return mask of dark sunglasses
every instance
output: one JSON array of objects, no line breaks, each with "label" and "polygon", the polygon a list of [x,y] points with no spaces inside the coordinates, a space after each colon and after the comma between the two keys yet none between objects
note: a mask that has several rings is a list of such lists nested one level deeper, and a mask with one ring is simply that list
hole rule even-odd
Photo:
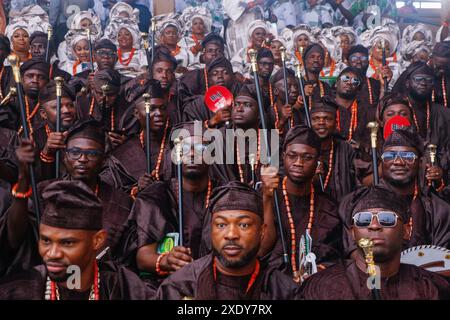
[{"label": "dark sunglasses", "polygon": [[88,158],[86,159],[93,161],[99,159],[103,154],[103,152],[96,150],[84,150],[77,148],[70,148],[65,150],[66,153],[70,160],[79,160],[83,154],[84,155]]},{"label": "dark sunglasses", "polygon": [[376,216],[378,222],[382,227],[386,227],[391,228],[395,227],[399,218],[401,219],[397,214],[391,211],[380,211],[375,213],[373,212],[365,211],[356,213],[353,217],[353,222],[356,227],[361,228],[367,228],[372,224],[374,216]]},{"label": "dark sunglasses", "polygon": [[354,78],[350,77],[347,75],[342,75],[340,78],[340,80],[344,82],[348,82],[351,81],[351,84],[354,86],[359,86],[361,84],[361,80],[358,78]]},{"label": "dark sunglasses", "polygon": [[427,83],[431,83],[430,84],[434,82],[434,81],[433,77],[429,76],[413,76],[412,78],[414,82],[419,83],[423,82]]},{"label": "dark sunglasses", "polygon": [[397,151],[399,152],[393,151],[386,151],[388,152],[384,152],[381,156],[381,159],[386,163],[395,161],[398,157],[403,161],[409,164],[411,164],[415,162],[415,161],[418,157],[414,152],[408,151],[402,152],[404,151]]},{"label": "dark sunglasses", "polygon": [[363,61],[368,61],[368,57],[366,56],[351,56],[350,59],[351,62],[361,61],[365,62]]}]

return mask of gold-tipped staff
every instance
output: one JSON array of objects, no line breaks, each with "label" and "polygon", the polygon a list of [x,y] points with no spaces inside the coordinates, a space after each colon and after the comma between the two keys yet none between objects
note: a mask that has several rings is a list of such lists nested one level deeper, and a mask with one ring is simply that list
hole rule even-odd
[{"label": "gold-tipped staff", "polygon": [[[433,144],[428,144],[427,149],[428,155],[429,153],[430,163],[433,168],[436,164],[437,146]],[[432,181],[432,184],[435,189],[436,189],[436,185],[435,181]]]},{"label": "gold-tipped staff", "polygon": [[[367,266],[367,272],[369,276],[373,279],[378,276],[376,266],[374,260],[373,250],[374,244],[372,240],[367,238],[362,238],[358,240],[358,246],[363,250],[364,254],[365,262]],[[371,289],[372,295],[373,300],[381,300],[379,289],[375,287]]]},{"label": "gold-tipped staff", "polygon": [[373,173],[373,177],[374,185],[378,185],[379,183],[378,165],[377,156],[377,135],[379,127],[377,123],[373,121],[374,122],[369,122],[366,127],[370,129],[371,143],[372,155]]},{"label": "gold-tipped staff", "polygon": [[179,239],[180,241],[179,245],[182,246],[184,245],[184,241],[183,233],[184,227],[183,216],[184,218],[183,209],[183,184],[182,167],[183,149],[182,142],[183,144],[182,138],[178,137],[174,139],[174,143],[176,155],[177,165],[178,192],[178,211],[179,233]]},{"label": "gold-tipped staff", "polygon": [[[61,132],[61,108],[62,100],[61,102],[62,96],[62,88],[64,81],[65,80],[61,77],[57,77],[55,78],[56,90],[56,127],[56,132]],[[56,150],[55,161],[55,176],[58,180],[60,173],[60,150]]]},{"label": "gold-tipped staff", "polygon": [[[282,64],[283,72],[283,78],[285,94],[285,104],[289,104],[289,90],[287,78],[286,63],[286,48],[283,46],[280,47]],[[288,121],[288,127],[290,130],[291,124],[290,126],[291,122],[289,118]],[[292,111],[292,106],[291,109]]]},{"label": "gold-tipped staff", "polygon": [[150,99],[151,101],[151,95],[148,93],[144,93],[143,96],[145,105],[146,121],[146,126],[145,137],[146,147],[147,167],[147,173],[151,175],[151,149],[150,144],[151,146],[150,134],[151,130],[150,129],[150,110],[151,104]]},{"label": "gold-tipped staff", "polygon": [[7,95],[1,100],[0,105],[1,106],[8,103],[17,93],[17,89],[15,87],[11,87]]},{"label": "gold-tipped staff", "polygon": [[50,63],[50,52],[49,54],[50,49],[50,45],[53,33],[53,29],[49,24],[47,31],[47,37],[46,52],[45,61],[48,63]]}]

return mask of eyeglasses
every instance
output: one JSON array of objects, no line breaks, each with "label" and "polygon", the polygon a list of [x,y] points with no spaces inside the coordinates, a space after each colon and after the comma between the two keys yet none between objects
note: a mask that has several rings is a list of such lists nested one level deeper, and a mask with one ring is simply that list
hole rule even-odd
[{"label": "eyeglasses", "polygon": [[350,77],[347,75],[342,75],[340,78],[340,80],[344,82],[348,82],[351,81],[351,84],[354,86],[358,86],[362,83],[361,82],[359,78],[354,78]]},{"label": "eyeglasses", "polygon": [[94,53],[97,55],[101,57],[107,57],[107,58],[111,57],[115,57],[117,55],[116,52],[114,52],[110,50],[98,50]]},{"label": "eyeglasses", "polygon": [[301,160],[304,162],[311,162],[317,159],[317,155],[307,154],[287,153],[286,152],[286,157],[291,161],[296,162],[300,159]]},{"label": "eyeglasses", "polygon": [[353,217],[353,222],[356,227],[361,228],[367,228],[372,224],[374,216],[376,216],[378,222],[382,227],[386,227],[391,228],[395,227],[399,218],[401,219],[397,214],[391,211],[385,211],[373,212],[365,211],[356,213]]},{"label": "eyeglasses", "polygon": [[266,62],[258,62],[258,64],[264,67],[273,67],[274,65],[274,63]]},{"label": "eyeglasses", "polygon": [[96,150],[84,150],[77,148],[70,148],[65,150],[66,153],[70,160],[79,160],[83,154],[84,155],[86,156],[88,160],[92,161],[97,160],[103,155],[103,152]]},{"label": "eyeglasses", "polygon": [[423,82],[428,83],[430,84],[434,82],[434,81],[433,77],[429,76],[420,76],[416,75],[418,76],[413,76],[412,78],[414,82],[419,83]]},{"label": "eyeglasses", "polygon": [[368,57],[366,56],[351,56],[350,59],[351,62],[355,62],[359,61],[363,62],[368,61]]},{"label": "eyeglasses", "polygon": [[202,155],[205,150],[206,152],[207,147],[206,145],[199,143],[189,144],[191,143],[183,143],[182,148],[183,154],[188,154],[191,152],[192,148],[196,154]]},{"label": "eyeglasses", "polygon": [[408,163],[409,164],[413,164],[418,157],[415,153],[410,151],[406,152],[398,151],[400,152],[390,151],[386,151],[388,152],[384,152],[381,156],[381,159],[386,163],[395,161],[398,157],[404,162]]}]

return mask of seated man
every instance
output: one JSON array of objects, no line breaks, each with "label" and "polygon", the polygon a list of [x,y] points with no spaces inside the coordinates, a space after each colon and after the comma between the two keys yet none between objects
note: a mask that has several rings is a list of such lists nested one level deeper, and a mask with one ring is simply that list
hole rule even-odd
[{"label": "seated man", "polygon": [[[10,299],[81,300],[85,299],[98,300],[149,299],[149,294],[145,286],[135,274],[123,267],[116,266],[112,263],[103,263],[97,260],[96,256],[106,241],[107,233],[103,228],[103,209],[100,201],[92,189],[81,181],[67,181],[61,180],[52,183],[45,188],[42,194],[44,210],[39,228],[39,253],[44,263],[26,271],[4,278],[0,282],[0,299]],[[78,267],[80,278],[77,287],[70,270],[74,266]],[[75,284],[75,288],[70,287]]]},{"label": "seated man", "polygon": [[258,253],[265,236],[266,226],[263,219],[263,210],[262,197],[252,188],[245,184],[238,182],[232,182],[214,190],[208,209],[208,213],[211,217],[211,235],[213,252],[187,265],[167,278],[160,287],[157,293],[157,299],[182,299],[186,297],[192,297],[199,300],[220,300],[229,299],[238,300],[285,299],[293,299],[297,293],[298,287],[289,277],[274,269],[269,267],[258,260]]},{"label": "seated man", "polygon": [[[356,204],[352,212],[353,222],[351,229],[352,236],[356,242],[364,237],[373,240],[373,257],[378,271],[380,295],[382,300],[416,300],[449,299],[450,291],[448,282],[440,276],[413,265],[401,264],[402,239],[408,239],[411,230],[408,221],[408,205],[394,193],[383,188],[375,186],[361,189],[354,193],[353,200]],[[367,268],[363,252],[360,248],[351,260],[346,260],[310,277],[303,285],[301,291],[301,298],[310,300],[320,299],[327,300],[332,299],[365,300],[370,299],[371,292],[367,285]]]}]

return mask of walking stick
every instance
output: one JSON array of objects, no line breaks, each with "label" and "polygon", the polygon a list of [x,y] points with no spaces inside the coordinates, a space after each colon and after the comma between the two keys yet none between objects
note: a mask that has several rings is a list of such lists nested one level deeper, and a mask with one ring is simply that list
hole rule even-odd
[{"label": "walking stick", "polygon": [[374,186],[379,184],[378,166],[376,145],[377,141],[377,134],[379,126],[376,122],[369,122],[366,127],[370,129],[372,155],[373,173]]},{"label": "walking stick", "polygon": [[[436,165],[436,158],[437,150],[437,146],[433,144],[429,144],[427,147],[427,150],[429,154],[430,160],[431,167]],[[432,185],[435,190],[437,189],[436,182],[434,181],[432,181]]]},{"label": "walking stick", "polygon": [[145,137],[146,147],[147,173],[151,175],[151,150],[150,146],[151,142],[150,137],[150,108],[151,104],[150,101],[151,97],[149,93],[144,93],[143,96],[145,102],[146,122],[146,133]]},{"label": "walking stick", "polygon": [[[381,43],[382,47],[382,66],[386,66],[387,65],[386,56],[386,48],[385,41],[383,38]],[[388,81],[387,82],[387,77],[383,77],[384,81],[384,90],[385,94],[389,92]]]},{"label": "walking stick", "polygon": [[151,64],[149,65],[149,69],[152,64],[153,64],[154,58],[154,51],[155,43],[156,25],[156,18],[154,17],[150,20],[152,21],[151,28],[151,37],[152,35],[151,42]]},{"label": "walking stick", "polygon": [[[61,132],[61,108],[62,100],[61,102],[62,92],[62,86],[64,81],[62,77],[57,77],[55,78],[56,88],[56,132]],[[56,150],[55,161],[55,177],[58,179],[60,176],[60,150]]]},{"label": "walking stick", "polygon": [[184,242],[183,241],[183,190],[182,180],[183,182],[182,173],[182,160],[183,152],[182,141],[179,137],[174,140],[176,156],[177,164],[177,168],[178,190],[178,210],[179,230],[179,234],[180,246],[183,246]]},{"label": "walking stick", "polygon": [[51,39],[52,39],[53,30],[51,26],[48,26],[47,33],[47,37],[46,52],[45,61],[48,63],[50,63],[50,57],[51,59],[49,52]]},{"label": "walking stick", "polygon": [[86,30],[85,29],[87,35],[88,41],[89,50],[90,66],[91,72],[94,72],[93,52],[92,48],[91,31],[88,27]]},{"label": "walking stick", "polygon": [[[286,61],[285,63],[286,55],[286,49],[283,45],[281,48],[280,46],[282,64],[283,72],[283,77],[285,93],[285,104],[288,104],[289,102],[288,81],[287,83]],[[288,127],[290,130],[291,125],[290,120],[288,122]]]},{"label": "walking stick", "polygon": [[[374,278],[378,276],[376,271],[375,264],[373,258],[373,247],[374,245],[372,240],[367,238],[362,238],[358,241],[358,245],[364,252],[365,260],[367,267],[367,272],[369,275],[369,277]],[[376,286],[374,286],[371,290],[373,300],[381,300],[380,289],[376,288]]]},{"label": "walking stick", "polygon": [[[16,85],[18,101],[19,101],[20,114],[23,131],[23,137],[26,139],[30,139],[30,135],[27,120],[25,104],[23,87],[21,81],[20,67],[18,59],[15,55],[8,56],[8,60],[12,68]],[[30,182],[32,190],[32,194],[34,209],[36,217],[37,225],[39,225],[40,219],[40,208],[39,203],[38,192],[34,170],[32,164],[29,164],[29,168]]]},{"label": "walking stick", "polygon": [[[259,111],[262,127],[263,131],[264,141],[267,147],[266,149],[269,162],[271,162],[270,155],[270,146],[268,141],[267,126],[265,121],[261,91],[259,82],[257,62],[257,51],[253,49],[250,49],[249,52],[251,63],[252,70],[254,75],[256,88]],[[274,189],[274,204],[277,217],[279,222],[278,226],[279,226],[280,239],[282,244],[283,250],[283,260],[285,264],[288,264],[289,259],[288,258],[287,249],[285,240],[284,236],[283,227],[281,221],[281,216],[278,201],[277,191]]]}]

